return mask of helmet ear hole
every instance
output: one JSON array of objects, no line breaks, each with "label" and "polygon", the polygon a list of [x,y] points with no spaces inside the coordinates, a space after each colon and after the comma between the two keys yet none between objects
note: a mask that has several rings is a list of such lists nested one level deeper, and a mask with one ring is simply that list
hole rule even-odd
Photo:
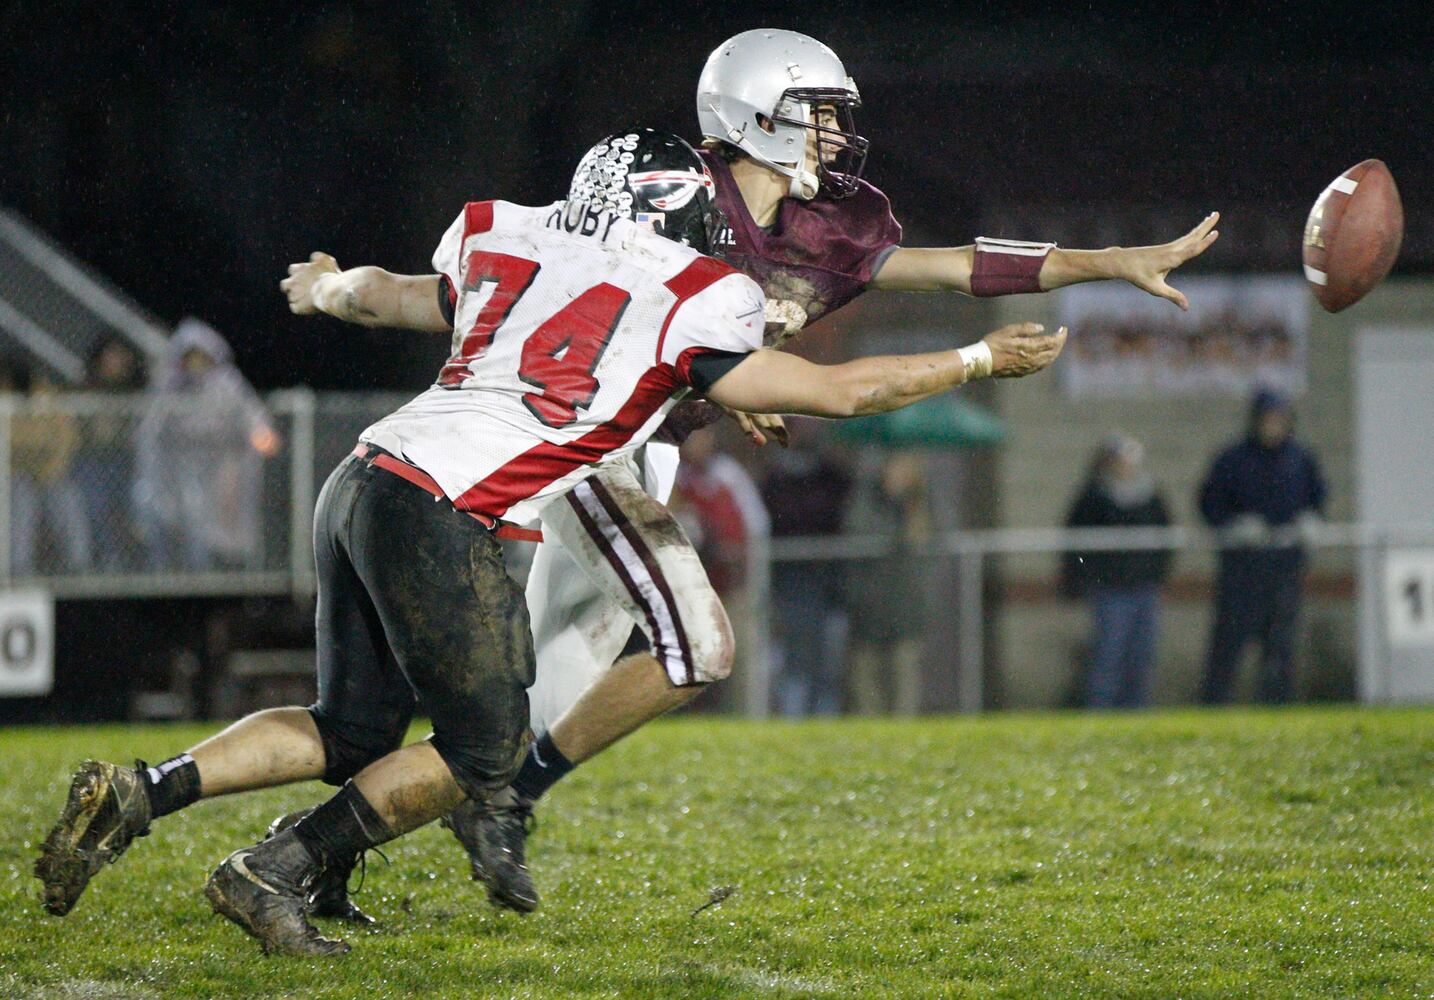
[{"label": "helmet ear hole", "polygon": [[774,134],[776,126],[770,118],[764,114],[758,113],[755,117],[758,127],[768,134]]}]

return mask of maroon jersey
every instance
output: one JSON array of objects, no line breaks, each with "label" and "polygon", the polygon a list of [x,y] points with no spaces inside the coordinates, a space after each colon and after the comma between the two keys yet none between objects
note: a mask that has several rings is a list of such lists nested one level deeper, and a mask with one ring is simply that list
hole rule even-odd
[{"label": "maroon jersey", "polygon": [[[871,184],[860,180],[855,194],[841,200],[823,196],[807,201],[789,197],[782,200],[776,224],[766,229],[758,226],[748,210],[726,160],[709,150],[700,150],[717,186],[716,204],[729,220],[730,236],[722,248],[724,261],[758,282],[769,303],[794,302],[805,314],[805,322],[814,321],[851,301],[863,291],[888,254],[899,245],[903,229],[892,215],[888,198]],[[690,401],[677,405],[654,439],[669,444],[681,444],[691,432],[720,420],[720,410],[706,402]],[[781,340],[769,324],[768,345]]]},{"label": "maroon jersey", "polygon": [[719,155],[705,149],[700,153],[711,171],[717,188],[717,206],[726,214],[731,230],[731,241],[723,249],[725,261],[759,282],[769,300],[794,302],[806,312],[808,320],[817,319],[847,303],[862,292],[887,255],[900,244],[902,230],[884,193],[862,180],[849,198],[835,199],[819,195],[815,200],[783,199],[775,225],[765,230],[757,225],[747,209],[727,162]]}]

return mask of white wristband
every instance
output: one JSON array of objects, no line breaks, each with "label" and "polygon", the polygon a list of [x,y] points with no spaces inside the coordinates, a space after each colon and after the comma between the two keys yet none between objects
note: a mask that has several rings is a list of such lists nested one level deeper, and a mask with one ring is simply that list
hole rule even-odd
[{"label": "white wristband", "polygon": [[965,372],[965,378],[967,382],[992,376],[994,361],[992,351],[984,340],[958,349],[958,354],[962,360]]}]

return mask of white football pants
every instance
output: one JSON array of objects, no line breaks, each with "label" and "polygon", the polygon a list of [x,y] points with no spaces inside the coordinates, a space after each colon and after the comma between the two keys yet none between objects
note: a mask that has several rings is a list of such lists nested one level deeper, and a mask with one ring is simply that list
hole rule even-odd
[{"label": "white football pants", "polygon": [[545,541],[538,545],[525,592],[534,636],[537,667],[535,684],[529,689],[531,728],[536,735],[546,731],[618,657],[637,623],[675,684],[694,684],[721,679],[731,667],[731,636],[725,613],[690,542],[664,505],[671,495],[678,464],[677,446],[649,442],[633,461],[610,464],[545,509],[541,518]]}]

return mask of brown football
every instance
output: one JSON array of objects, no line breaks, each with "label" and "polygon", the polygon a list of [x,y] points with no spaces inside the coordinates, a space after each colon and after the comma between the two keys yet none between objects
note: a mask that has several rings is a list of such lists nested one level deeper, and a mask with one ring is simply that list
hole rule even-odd
[{"label": "brown football", "polygon": [[1387,276],[1397,256],[1403,233],[1403,212],[1397,187],[1386,165],[1378,159],[1367,159],[1345,171],[1324,189],[1309,214],[1303,237],[1303,270],[1317,300],[1328,312],[1337,312],[1357,302]]}]

